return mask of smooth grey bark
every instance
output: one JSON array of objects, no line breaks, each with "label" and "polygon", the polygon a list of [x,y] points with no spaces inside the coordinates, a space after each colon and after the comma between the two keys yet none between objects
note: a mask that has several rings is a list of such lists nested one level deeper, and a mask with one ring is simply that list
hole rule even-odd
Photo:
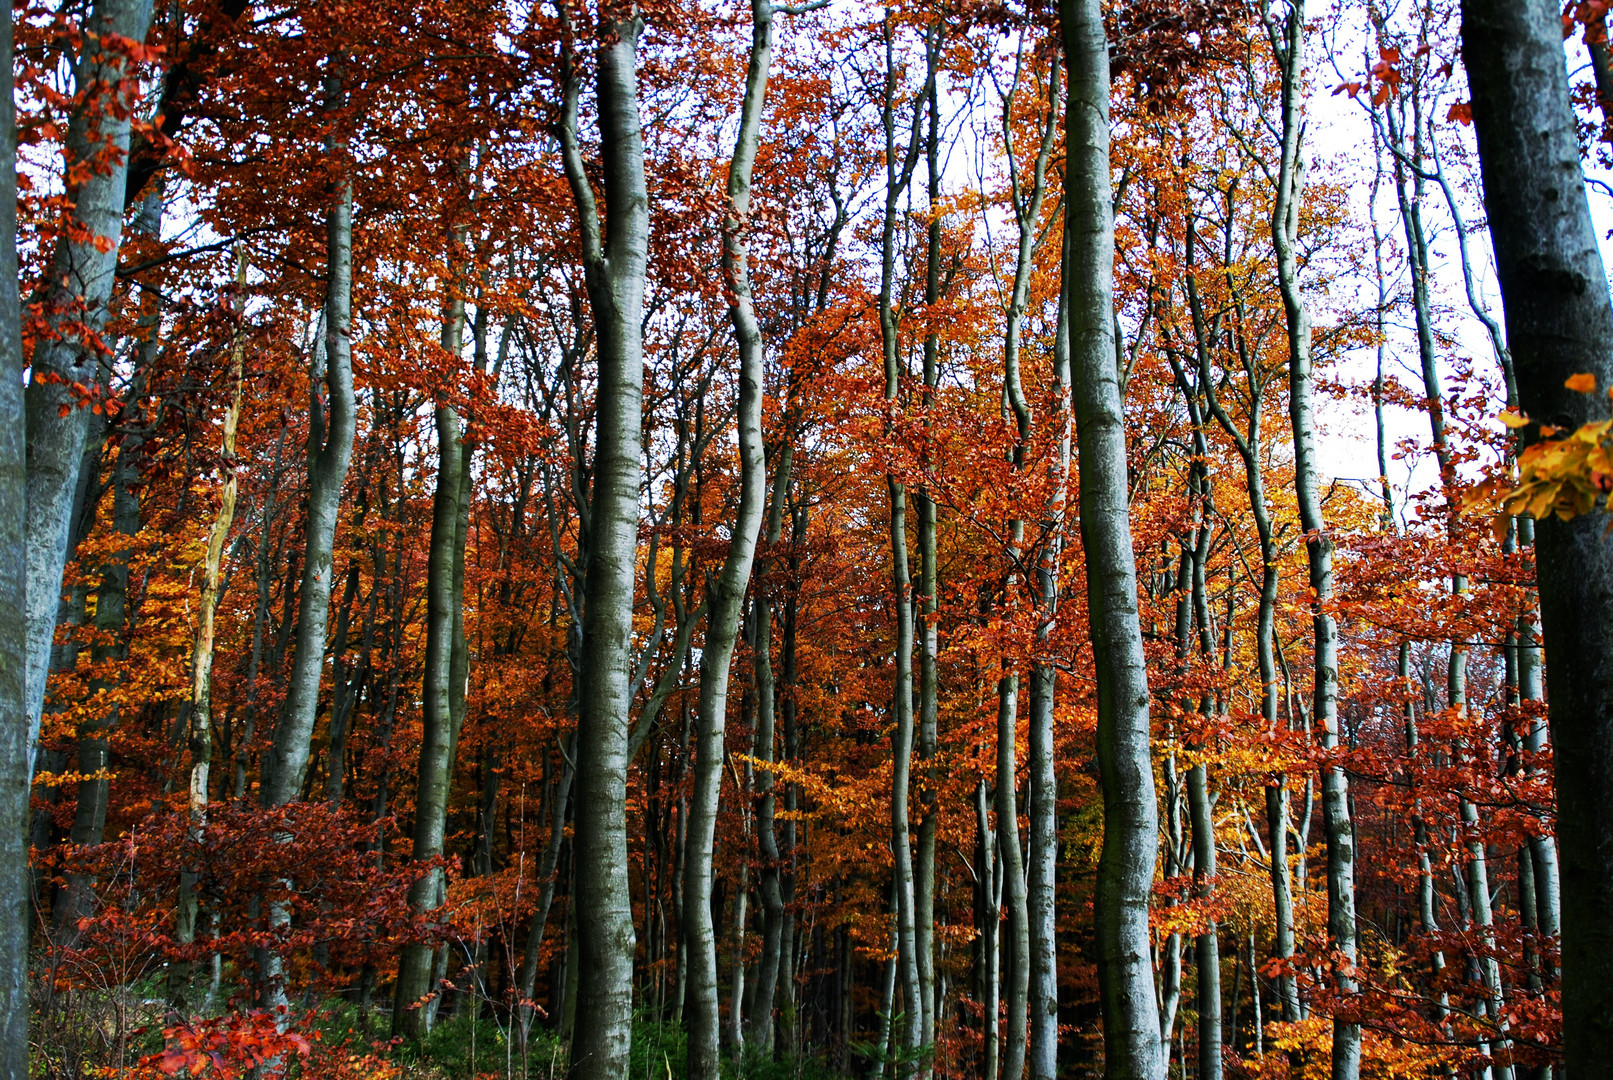
[{"label": "smooth grey bark", "polygon": [[[1613,382],[1613,307],[1583,184],[1557,7],[1539,0],[1503,3],[1492,0],[1466,0],[1462,6],[1462,37],[1484,193],[1521,409],[1534,421],[1569,429],[1607,414],[1600,395],[1575,394],[1562,385],[1570,375],[1594,373],[1599,390]],[[1605,916],[1613,907],[1613,854],[1606,843],[1605,808],[1613,803],[1613,663],[1607,636],[1613,624],[1613,551],[1604,540],[1605,512],[1599,510],[1566,522],[1551,517],[1536,523],[1535,548],[1555,769],[1561,900],[1563,1045],[1566,1075],[1577,1078],[1607,1074],[1607,1046],[1613,1042],[1613,926]],[[1538,440],[1538,428],[1529,427],[1525,438]]]},{"label": "smooth grey bark", "polygon": [[[423,678],[422,720],[411,856],[418,863],[443,855],[456,728],[453,704],[456,648],[463,575],[460,533],[469,450],[464,443],[460,416],[450,404],[438,402],[434,416],[438,446],[438,469],[427,561],[425,666]],[[437,947],[426,943],[407,944],[400,957],[392,1019],[393,1032],[418,1039],[428,1034],[435,1013],[424,1000],[436,990],[432,980]],[[410,908],[419,914],[436,910],[444,902],[446,882],[440,867],[416,879],[409,891]],[[450,296],[444,312],[440,342],[445,353],[457,363],[462,353],[465,306],[462,296]]]},{"label": "smooth grey bark", "polygon": [[[1314,384],[1310,318],[1300,285],[1299,220],[1304,180],[1303,74],[1305,19],[1304,0],[1291,0],[1281,18],[1263,5],[1262,16],[1281,79],[1281,143],[1270,226],[1287,323],[1289,362],[1289,409],[1294,445],[1296,501],[1305,538],[1312,610],[1314,678],[1311,723],[1320,729],[1322,749],[1333,756],[1339,749],[1338,696],[1338,632],[1329,607],[1333,592],[1332,540],[1323,517],[1312,400]],[[1354,1080],[1359,1075],[1362,1043],[1361,1024],[1350,1017],[1350,1000],[1359,989],[1352,970],[1357,956],[1353,837],[1347,778],[1337,759],[1322,764],[1322,796],[1328,884],[1328,936],[1339,957],[1332,965],[1335,984],[1344,1004],[1333,1019],[1332,1080]]]},{"label": "smooth grey bark", "polygon": [[[939,777],[935,765],[938,733],[939,575],[937,543],[938,508],[927,487],[915,491],[919,562],[918,605],[920,610],[917,736],[918,755],[921,765],[920,815],[915,854],[915,946],[921,1002],[921,1042],[928,1047],[934,1045],[938,1010],[935,963],[935,904]],[[925,146],[928,218],[925,249],[925,304],[933,308],[942,296],[942,230],[939,90],[934,81],[927,85]],[[940,338],[933,323],[925,335],[922,367],[923,407],[932,409],[939,376]],[[919,1076],[925,1080],[933,1073],[933,1054],[923,1062]],[[944,29],[935,23],[928,33],[937,37]]]},{"label": "smooth grey bark", "polygon": [[1113,284],[1114,234],[1109,145],[1110,62],[1099,0],[1062,0],[1060,7],[1068,81],[1066,120],[1066,252],[1073,400],[1079,458],[1080,524],[1087,568],[1087,602],[1097,688],[1097,755],[1104,809],[1104,835],[1094,891],[1100,994],[1104,1022],[1105,1076],[1111,1080],[1161,1080],[1163,1064],[1149,948],[1148,910],[1157,853],[1157,813],[1150,748],[1149,692],[1138,607],[1137,577],[1131,535],[1123,405],[1115,359]]},{"label": "smooth grey bark", "polygon": [[28,658],[25,614],[26,516],[25,413],[16,244],[16,134],[13,83],[12,22],[9,17],[0,37],[0,183],[0,1080],[29,1080],[28,928],[30,881],[28,862],[29,813],[33,741],[26,693]]},{"label": "smooth grey bark", "polygon": [[[720,1064],[720,1031],[715,938],[711,910],[712,849],[721,790],[730,667],[763,519],[767,492],[765,451],[762,440],[764,344],[753,301],[749,273],[749,234],[752,171],[760,142],[760,128],[771,60],[774,9],[769,0],[752,0],[753,39],[738,135],[730,164],[723,232],[722,265],[729,295],[729,313],[739,351],[737,420],[741,489],[721,574],[710,585],[706,634],[702,654],[694,787],[691,799],[684,882],[685,948],[689,951],[687,1017],[689,1035],[686,1074],[691,1080],[717,1080]],[[743,961],[736,956],[733,1020],[736,1037],[742,1033],[738,988],[743,985]],[[766,715],[767,754],[772,754],[772,695],[761,707]],[[771,1031],[772,986],[758,1008]],[[745,894],[742,888],[735,903],[741,937]],[[769,642],[757,641],[757,650],[769,649]]]},{"label": "smooth grey bark", "polygon": [[[1027,778],[1028,854],[1026,871],[1030,958],[1029,988],[1030,1036],[1028,1058],[1031,1080],[1055,1080],[1058,1055],[1058,996],[1056,886],[1058,859],[1057,781],[1054,742],[1054,712],[1057,672],[1052,661],[1038,656],[1031,664],[1027,732]],[[1045,540],[1037,562],[1038,646],[1045,649],[1056,626],[1060,565],[1066,517],[1065,508],[1071,460],[1070,368],[1067,295],[1062,287],[1053,359],[1055,395],[1059,405],[1060,436],[1055,460],[1048,466],[1054,483],[1043,525]]]},{"label": "smooth grey bark", "polygon": [[531,920],[523,949],[519,978],[519,1037],[524,1046],[534,1014],[533,1005],[541,947],[558,880],[558,866],[564,839],[564,827],[574,774],[574,745],[570,752],[562,752],[562,764],[552,801],[550,831],[538,873],[540,884],[539,899]]},{"label": "smooth grey bark", "polygon": [[1002,973],[1005,1027],[1001,1065],[1002,1080],[1021,1080],[1025,1065],[1030,955],[1025,872],[1016,794],[1017,707],[1020,681],[1017,674],[1006,674],[997,682],[998,701],[995,800],[998,864],[1002,878],[1002,901],[1007,914],[1002,931]]},{"label": "smooth grey bark", "polygon": [[[327,215],[327,277],[323,316],[323,348],[316,343],[311,380],[307,469],[306,527],[294,654],[283,715],[276,727],[272,749],[263,764],[262,799],[264,807],[282,807],[300,796],[308,767],[326,648],[326,632],[333,579],[333,555],[343,484],[351,457],[356,421],[351,346],[352,253],[353,190],[351,180],[341,180]],[[342,95],[340,76],[332,74],[325,85],[329,109],[339,108]]]},{"label": "smooth grey bark", "polygon": [[[300,797],[309,760],[325,651],[325,633],[333,574],[334,539],[339,517],[341,489],[350,459],[357,416],[351,356],[352,240],[353,190],[350,178],[341,181],[327,214],[327,279],[323,314],[323,349],[316,343],[310,381],[310,403],[307,466],[306,534],[294,659],[284,710],[275,729],[273,743],[262,764],[261,799],[267,809],[282,807]],[[265,950],[259,964],[264,1000],[271,1008],[286,1005],[283,958],[273,950]],[[270,903],[267,912],[270,930],[280,932],[290,924],[290,913],[283,903]],[[337,108],[342,98],[341,76],[333,71],[326,81],[327,107]],[[325,383],[326,401],[320,401],[320,382]]]},{"label": "smooth grey bark", "polygon": [[[909,563],[906,483],[893,472],[887,475],[892,592],[891,597],[896,635],[893,661],[891,834],[897,975],[907,1011],[901,1033],[902,1077],[916,1070],[923,1045],[923,994],[920,980],[915,927],[915,887],[909,806],[914,735],[912,654],[915,628],[912,581]],[[891,10],[887,7],[882,27],[885,72],[881,110],[885,165],[885,195],[881,228],[881,279],[878,303],[884,372],[884,397],[893,409],[898,407],[902,369],[899,310],[896,301],[896,234],[902,193],[907,189],[916,168],[922,144],[920,119],[936,76],[937,58],[932,32],[926,36],[926,83],[916,102],[907,147],[899,152],[897,137],[897,70],[894,58],[895,29]]]},{"label": "smooth grey bark", "polygon": [[126,52],[99,44],[107,34],[143,43],[151,20],[152,0],[98,0],[84,25],[83,46],[74,72],[77,97],[66,138],[67,161],[96,164],[69,193],[73,226],[62,229],[44,285],[43,316],[52,333],[41,336],[30,360],[33,376],[25,392],[27,419],[26,597],[28,746],[37,745],[75,496],[92,414],[70,391],[72,384],[93,385],[102,359],[99,337],[106,325],[121,237],[127,157],[138,74],[126,65]]},{"label": "smooth grey bark", "polygon": [[[1005,883],[1004,896],[1007,908],[1006,999],[1006,1037],[1001,1069],[1006,1080],[1020,1080],[1026,1063],[1030,976],[1030,922],[1024,851],[1019,833],[1016,791],[1018,673],[1006,674],[999,682],[996,801],[999,844]],[[1048,84],[1048,109],[1033,162],[1030,189],[1023,192],[1015,158],[1011,119],[1022,70],[1022,51],[1009,88],[1004,92],[1003,133],[1017,234],[1015,268],[1005,313],[1003,402],[1006,419],[1012,419],[1016,437],[1010,456],[1016,472],[1026,468],[1026,450],[1032,434],[1032,413],[1024,391],[1020,368],[1023,324],[1028,305],[1037,231],[1048,190],[1047,175],[1058,132],[1059,59],[1054,57]],[[1022,576],[1017,569],[1023,559],[1024,521],[1017,518],[1009,521],[1008,590],[1016,589]]]},{"label": "smooth grey bark", "polygon": [[[1240,334],[1238,356],[1246,379],[1247,425],[1241,428],[1219,399],[1212,373],[1211,343],[1219,336],[1220,319],[1206,314],[1198,294],[1196,264],[1198,242],[1194,216],[1188,215],[1185,244],[1187,271],[1185,284],[1193,326],[1199,373],[1207,408],[1232,441],[1244,465],[1245,481],[1259,545],[1261,572],[1256,621],[1257,670],[1261,681],[1261,718],[1267,731],[1276,734],[1279,728],[1279,677],[1275,641],[1275,619],[1279,582],[1278,549],[1265,488],[1263,468],[1262,411],[1267,379],[1258,369],[1256,359]],[[1275,978],[1284,1022],[1297,1022],[1302,1016],[1296,977],[1285,965],[1293,957],[1296,945],[1290,852],[1290,796],[1286,773],[1272,775],[1264,790],[1267,825],[1266,853],[1273,892],[1275,953],[1286,969]],[[1232,229],[1232,197],[1229,192],[1227,229]]]},{"label": "smooth grey bark", "polygon": [[562,57],[563,107],[559,126],[564,169],[577,209],[586,289],[594,319],[598,368],[596,433],[581,650],[577,674],[579,710],[576,755],[573,907],[588,914],[577,920],[577,995],[569,1068],[572,1080],[618,1080],[626,1072],[631,1033],[635,932],[631,906],[626,829],[626,788],[632,672],[632,633],[642,449],[643,311],[649,231],[649,203],[635,64],[643,22],[635,9],[626,5],[598,26],[595,79],[606,210],[605,229],[577,140],[580,82],[568,47]]},{"label": "smooth grey bark", "polygon": [[999,1019],[1000,1007],[1000,975],[998,942],[1000,917],[1000,875],[997,866],[995,833],[991,826],[987,783],[983,776],[976,782],[975,805],[977,837],[976,860],[976,877],[981,899],[979,905],[980,911],[978,976],[981,984],[978,990],[983,1009],[982,1037],[983,1043],[983,1065],[982,1080],[998,1080],[1000,1073]]},{"label": "smooth grey bark", "polygon": [[[755,771],[758,866],[758,893],[762,908],[762,945],[748,1039],[762,1056],[772,1057],[775,1041],[774,1004],[785,959],[783,955],[784,905],[781,877],[781,858],[775,825],[776,799],[774,775],[765,766],[775,760],[775,681],[771,662],[772,634],[772,608],[764,586],[755,591],[752,606],[752,647],[754,682],[757,695],[756,758],[763,766]],[[770,549],[777,545],[782,535],[783,502],[789,485],[790,451],[787,444],[778,452],[765,535]],[[765,574],[766,561],[757,570],[758,579]]]}]

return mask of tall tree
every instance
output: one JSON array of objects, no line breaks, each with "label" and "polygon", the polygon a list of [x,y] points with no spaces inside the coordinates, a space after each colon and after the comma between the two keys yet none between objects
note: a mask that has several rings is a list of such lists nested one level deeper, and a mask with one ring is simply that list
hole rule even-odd
[{"label": "tall tree", "polygon": [[152,0],[100,0],[89,11],[74,72],[75,96],[65,144],[70,211],[55,247],[45,285],[42,315],[48,328],[29,359],[33,377],[27,388],[27,606],[29,746],[38,740],[53,638],[75,501],[92,412],[73,396],[73,387],[93,384],[102,359],[101,333],[106,327],[121,238],[130,130],[138,93],[138,76],[120,39],[142,44],[151,20]]},{"label": "tall tree", "polygon": [[[725,755],[724,739],[730,667],[765,510],[766,464],[762,435],[764,344],[751,289],[749,243],[752,174],[757,154],[772,55],[774,7],[770,0],[752,0],[752,44],[738,132],[729,167],[722,236],[722,267],[738,354],[738,441],[741,489],[722,570],[710,587],[705,642],[702,650],[695,785],[690,806],[684,881],[685,946],[687,950],[689,1047],[686,1072],[690,1080],[716,1080],[719,1072],[719,1014],[715,936],[711,906],[712,852]],[[768,723],[758,727],[758,740],[765,737],[772,752],[772,695],[762,707]],[[754,1008],[771,1023],[772,986]],[[758,637],[754,648],[765,651],[771,644]]]},{"label": "tall tree", "polygon": [[1097,757],[1104,809],[1103,838],[1094,896],[1100,992],[1104,1023],[1105,1073],[1108,1080],[1159,1080],[1164,1068],[1150,958],[1148,912],[1158,845],[1156,804],[1151,755],[1149,698],[1131,531],[1126,440],[1114,328],[1114,222],[1110,175],[1110,64],[1102,8],[1098,0],[1062,0],[1060,10],[1068,85],[1066,113],[1066,251],[1073,408],[1077,441],[1081,533],[1087,566],[1087,604],[1097,687]]},{"label": "tall tree", "polygon": [[[1463,0],[1462,38],[1485,201],[1521,408],[1535,423],[1524,430],[1527,442],[1541,439],[1540,424],[1570,429],[1608,415],[1601,395],[1577,393],[1564,385],[1574,374],[1592,374],[1598,391],[1613,385],[1613,306],[1585,191],[1557,7],[1544,1]],[[1613,1035],[1613,928],[1605,914],[1613,908],[1613,853],[1606,844],[1605,811],[1613,802],[1613,562],[1613,549],[1605,540],[1605,510],[1563,521],[1550,516],[1536,522],[1535,557],[1546,662],[1547,708],[1554,751],[1561,894],[1563,1047],[1566,1076],[1604,1076]]]},{"label": "tall tree", "polygon": [[1289,407],[1294,446],[1296,498],[1307,551],[1313,627],[1313,694],[1311,723],[1320,730],[1323,751],[1329,755],[1322,765],[1322,806],[1327,853],[1328,935],[1337,958],[1331,966],[1342,1002],[1334,1017],[1331,1063],[1332,1080],[1355,1080],[1360,1071],[1362,1032],[1348,998],[1358,990],[1354,967],[1357,958],[1354,847],[1347,777],[1339,759],[1338,669],[1338,628],[1330,606],[1333,593],[1333,540],[1323,516],[1313,403],[1315,381],[1311,321],[1301,287],[1300,214],[1304,190],[1304,58],[1306,13],[1303,0],[1291,0],[1280,17],[1267,4],[1261,11],[1280,77],[1280,149],[1271,219],[1272,238],[1286,319],[1289,357]]},{"label": "tall tree", "polygon": [[13,20],[0,30],[0,231],[0,1080],[27,1080],[33,1074],[29,1064],[28,924],[30,883],[28,845],[32,740],[26,694],[28,655],[25,617],[26,517],[25,420],[16,238],[16,117],[13,82]]},{"label": "tall tree", "polygon": [[[326,147],[336,174],[326,215],[326,281],[319,335],[312,350],[307,458],[306,528],[298,602],[295,644],[284,709],[274,733],[272,751],[263,764],[262,801],[267,808],[281,807],[300,797],[308,769],[326,650],[326,633],[333,580],[335,539],[340,517],[342,489],[351,458],[356,422],[351,340],[353,275],[352,257],[353,182],[346,172],[343,141],[332,134]],[[340,65],[333,59],[324,83],[325,111],[337,114],[344,106],[345,96]]]},{"label": "tall tree", "polygon": [[577,136],[581,83],[572,48],[569,6],[562,4],[562,113],[559,127],[563,165],[577,211],[586,289],[593,316],[598,370],[593,483],[578,683],[573,909],[587,913],[576,920],[578,950],[576,1016],[569,1066],[572,1080],[614,1080],[625,1073],[631,1035],[635,934],[628,877],[626,794],[632,671],[632,636],[642,449],[643,313],[649,234],[649,206],[643,134],[639,116],[636,56],[644,22],[635,5],[604,5],[595,32],[595,85],[605,207],[604,228]]},{"label": "tall tree", "polygon": [[[442,856],[456,731],[452,702],[455,695],[455,656],[462,627],[458,621],[463,595],[463,545],[459,536],[470,457],[458,411],[447,401],[438,402],[434,416],[438,445],[438,469],[427,563],[427,636],[422,708],[422,732],[411,856],[417,862]],[[425,942],[407,945],[400,959],[393,1016],[394,1029],[418,1038],[427,1035],[434,1012],[421,1001],[432,993],[438,949]],[[440,343],[454,371],[461,360],[465,314],[464,295],[455,292],[446,300]],[[447,882],[438,868],[417,880],[411,889],[410,906],[423,913],[442,906]],[[463,258],[463,230],[453,230],[451,258],[458,262]]]}]

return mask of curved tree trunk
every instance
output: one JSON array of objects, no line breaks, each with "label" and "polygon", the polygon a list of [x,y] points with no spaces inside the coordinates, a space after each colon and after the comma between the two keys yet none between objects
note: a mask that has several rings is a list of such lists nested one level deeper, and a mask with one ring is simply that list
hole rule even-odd
[{"label": "curved tree trunk", "polygon": [[[308,466],[307,525],[293,661],[284,712],[274,734],[273,748],[263,764],[262,801],[269,808],[283,806],[299,797],[306,778],[326,647],[326,633],[333,576],[333,555],[343,484],[351,457],[356,411],[351,353],[352,242],[353,191],[351,181],[343,181],[327,217],[327,279],[323,318],[323,346],[317,344],[310,386],[310,418],[307,450]],[[327,80],[328,109],[339,108],[342,100],[341,77],[333,73]],[[321,381],[325,384],[327,405],[321,398]]]},{"label": "curved tree trunk", "polygon": [[[343,483],[350,460],[356,422],[351,349],[352,241],[353,189],[351,180],[343,180],[327,213],[327,274],[322,346],[316,342],[310,384],[307,526],[294,661],[284,709],[269,753],[262,763],[261,803],[272,810],[300,798],[308,766],[325,654],[325,634],[333,575],[333,554]],[[272,1006],[286,1005],[282,957],[266,950],[259,964],[265,1002]],[[339,108],[343,99],[341,76],[335,69],[326,79],[327,109]],[[290,913],[283,904],[271,903],[266,916],[271,930],[280,931],[290,923]],[[323,381],[329,410],[319,393]]]},{"label": "curved tree trunk", "polygon": [[630,1045],[635,937],[628,873],[626,790],[632,661],[632,633],[642,449],[643,309],[649,230],[649,209],[635,63],[643,22],[635,10],[625,5],[614,20],[598,27],[596,90],[608,227],[603,232],[594,191],[586,174],[577,136],[580,85],[570,52],[563,57],[563,106],[560,130],[564,167],[578,212],[586,286],[594,319],[598,362],[596,444],[578,688],[574,853],[576,880],[573,906],[588,915],[577,919],[578,973],[574,1032],[569,1067],[572,1080],[616,1080],[625,1074]]},{"label": "curved tree trunk", "polygon": [[[1316,457],[1310,320],[1299,283],[1299,217],[1303,186],[1303,118],[1302,113],[1305,10],[1303,0],[1292,0],[1284,18],[1265,12],[1268,33],[1282,79],[1281,152],[1271,226],[1288,329],[1290,413],[1294,441],[1295,485],[1301,525],[1305,533],[1312,607],[1314,676],[1312,723],[1320,729],[1323,750],[1332,756],[1339,751],[1337,626],[1329,608],[1333,591],[1332,540],[1323,517]],[[1352,970],[1357,954],[1353,836],[1346,774],[1337,759],[1322,765],[1322,795],[1328,882],[1328,936],[1340,959],[1333,964],[1336,989],[1344,1002],[1342,1014],[1334,1016],[1331,1067],[1332,1080],[1354,1080],[1360,1074],[1362,1025],[1348,1016],[1349,1000],[1359,989]]]},{"label": "curved tree trunk", "polygon": [[[769,0],[753,0],[753,42],[739,132],[729,170],[723,237],[722,264],[729,292],[729,312],[739,350],[738,438],[741,462],[741,493],[727,553],[719,578],[712,583],[702,661],[694,787],[690,809],[684,884],[685,947],[688,951],[688,1046],[686,1075],[692,1080],[717,1080],[720,1063],[720,1028],[715,937],[711,909],[712,852],[721,787],[730,664],[763,519],[766,495],[765,452],[761,436],[764,366],[763,342],[751,294],[748,239],[752,169],[756,157],[772,47],[772,7]],[[771,1018],[771,1000],[760,1002],[756,1011]],[[763,705],[769,717],[767,737],[771,743],[771,699]],[[742,960],[736,957],[735,987],[739,987]]]}]

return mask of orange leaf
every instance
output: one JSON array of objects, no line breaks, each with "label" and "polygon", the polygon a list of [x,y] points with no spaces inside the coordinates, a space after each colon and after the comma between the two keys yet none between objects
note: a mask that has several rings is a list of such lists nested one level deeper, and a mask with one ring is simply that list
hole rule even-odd
[{"label": "orange leaf", "polygon": [[1568,389],[1581,393],[1587,393],[1594,392],[1596,385],[1596,379],[1593,373],[1578,373],[1565,380],[1564,386]]}]

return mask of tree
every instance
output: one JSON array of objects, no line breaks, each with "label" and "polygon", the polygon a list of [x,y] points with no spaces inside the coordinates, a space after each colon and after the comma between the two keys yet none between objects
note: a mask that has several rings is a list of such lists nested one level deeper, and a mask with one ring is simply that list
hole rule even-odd
[{"label": "tree", "polygon": [[[1584,190],[1557,10],[1541,2],[1508,5],[1469,0],[1462,5],[1462,39],[1489,224],[1505,312],[1506,336],[1517,374],[1519,405],[1534,422],[1525,432],[1527,443],[1541,439],[1541,424],[1569,430],[1604,415],[1605,405],[1565,385],[1576,375],[1591,374],[1597,388],[1612,384],[1613,309]],[[1604,1048],[1613,1032],[1613,956],[1605,912],[1613,902],[1613,868],[1600,841],[1599,813],[1613,802],[1613,759],[1607,750],[1613,687],[1602,664],[1582,660],[1605,654],[1604,636],[1613,624],[1613,551],[1603,541],[1601,511],[1565,520],[1547,517],[1536,523],[1535,551],[1556,777],[1556,804],[1561,863],[1563,1052],[1568,1075],[1596,1075],[1604,1066]]]},{"label": "tree", "polygon": [[572,1080],[603,1080],[623,1074],[629,1047],[635,934],[627,882],[626,786],[633,610],[640,474],[643,357],[642,314],[649,233],[649,205],[635,63],[643,17],[632,6],[602,11],[596,28],[596,93],[604,174],[605,230],[579,145],[577,130],[581,86],[568,27],[563,27],[561,154],[577,212],[587,292],[594,318],[599,378],[591,517],[578,686],[575,867],[576,897],[588,914],[577,921],[579,957],[576,1023],[570,1066]]},{"label": "tree", "polygon": [[1137,599],[1137,578],[1131,537],[1125,429],[1114,338],[1113,295],[1114,232],[1109,159],[1110,78],[1107,43],[1100,5],[1092,0],[1068,0],[1060,6],[1069,91],[1066,113],[1066,246],[1072,392],[1078,452],[1081,536],[1087,565],[1087,605],[1098,697],[1097,757],[1103,796],[1103,842],[1094,899],[1104,1020],[1105,1075],[1113,1080],[1154,1080],[1162,1074],[1161,1046],[1148,943],[1148,908],[1158,844],[1150,733],[1149,693]]}]

